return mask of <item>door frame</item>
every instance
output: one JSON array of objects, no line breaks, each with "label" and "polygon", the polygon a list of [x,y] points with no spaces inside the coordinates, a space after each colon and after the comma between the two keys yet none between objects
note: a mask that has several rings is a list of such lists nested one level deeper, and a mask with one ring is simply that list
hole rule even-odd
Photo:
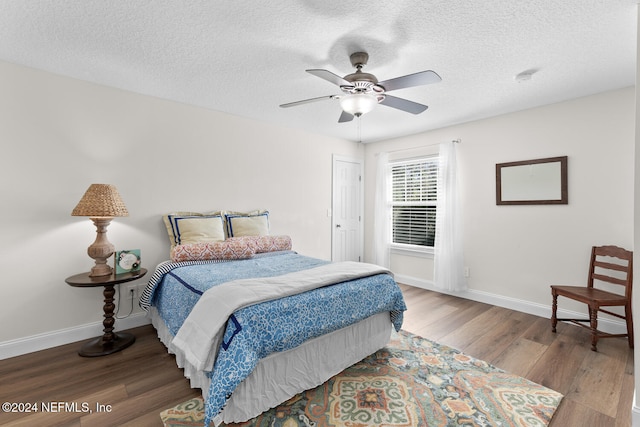
[{"label": "door frame", "polygon": [[331,216],[331,260],[335,262],[336,250],[335,246],[336,242],[335,234],[336,230],[336,222],[334,213],[337,202],[337,184],[336,173],[337,173],[336,162],[342,162],[355,163],[359,165],[360,172],[359,189],[359,204],[358,209],[360,218],[359,225],[359,237],[358,246],[359,258],[361,262],[364,261],[364,175],[364,160],[361,158],[332,154],[332,193]]}]

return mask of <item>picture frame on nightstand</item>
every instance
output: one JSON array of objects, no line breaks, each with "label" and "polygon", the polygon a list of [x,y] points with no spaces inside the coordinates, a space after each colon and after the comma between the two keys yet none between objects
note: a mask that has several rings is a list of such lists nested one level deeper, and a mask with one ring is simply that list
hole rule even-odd
[{"label": "picture frame on nightstand", "polygon": [[114,258],[115,270],[115,274],[119,274],[131,272],[139,271],[141,267],[141,249],[132,249],[128,250],[116,251]]}]

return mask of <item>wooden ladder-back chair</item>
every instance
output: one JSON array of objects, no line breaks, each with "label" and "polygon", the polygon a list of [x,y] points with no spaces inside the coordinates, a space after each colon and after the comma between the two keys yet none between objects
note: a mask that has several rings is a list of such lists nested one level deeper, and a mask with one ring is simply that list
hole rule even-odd
[{"label": "wooden ladder-back chair", "polygon": [[[594,246],[592,250],[587,285],[587,287],[551,285],[552,299],[552,315],[551,319],[552,331],[556,332],[557,321],[568,321],[591,330],[591,350],[597,351],[598,338],[627,337],[630,349],[634,347],[632,311],[631,305],[633,277],[632,252],[616,246]],[[557,318],[557,301],[559,295],[588,305],[589,319],[573,319]],[[627,334],[610,334],[598,330],[598,311],[626,320]],[[624,294],[620,294],[598,288],[593,284],[603,282],[624,287]],[[602,307],[623,306],[625,315],[617,314]]]}]

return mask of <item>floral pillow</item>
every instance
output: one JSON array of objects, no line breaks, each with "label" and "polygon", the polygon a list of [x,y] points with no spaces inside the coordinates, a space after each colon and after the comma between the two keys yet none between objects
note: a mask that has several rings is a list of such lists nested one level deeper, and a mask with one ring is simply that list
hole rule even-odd
[{"label": "floral pillow", "polygon": [[289,235],[283,235],[275,236],[267,235],[265,236],[247,236],[227,239],[232,240],[240,239],[254,242],[256,246],[256,253],[261,253],[279,251],[292,250],[292,241]]},{"label": "floral pillow", "polygon": [[213,260],[230,260],[247,259],[253,257],[256,252],[257,246],[254,241],[245,239],[230,239],[220,242],[204,242],[181,245],[177,245],[171,249],[170,259],[175,262],[188,261]]}]

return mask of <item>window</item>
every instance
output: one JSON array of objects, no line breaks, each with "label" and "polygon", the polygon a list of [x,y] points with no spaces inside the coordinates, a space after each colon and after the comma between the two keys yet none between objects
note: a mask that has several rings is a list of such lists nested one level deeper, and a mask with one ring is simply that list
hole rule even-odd
[{"label": "window", "polygon": [[435,239],[435,234],[437,199],[438,156],[431,156],[423,158],[391,163],[391,179],[392,243],[397,247],[423,250],[434,247]]}]

